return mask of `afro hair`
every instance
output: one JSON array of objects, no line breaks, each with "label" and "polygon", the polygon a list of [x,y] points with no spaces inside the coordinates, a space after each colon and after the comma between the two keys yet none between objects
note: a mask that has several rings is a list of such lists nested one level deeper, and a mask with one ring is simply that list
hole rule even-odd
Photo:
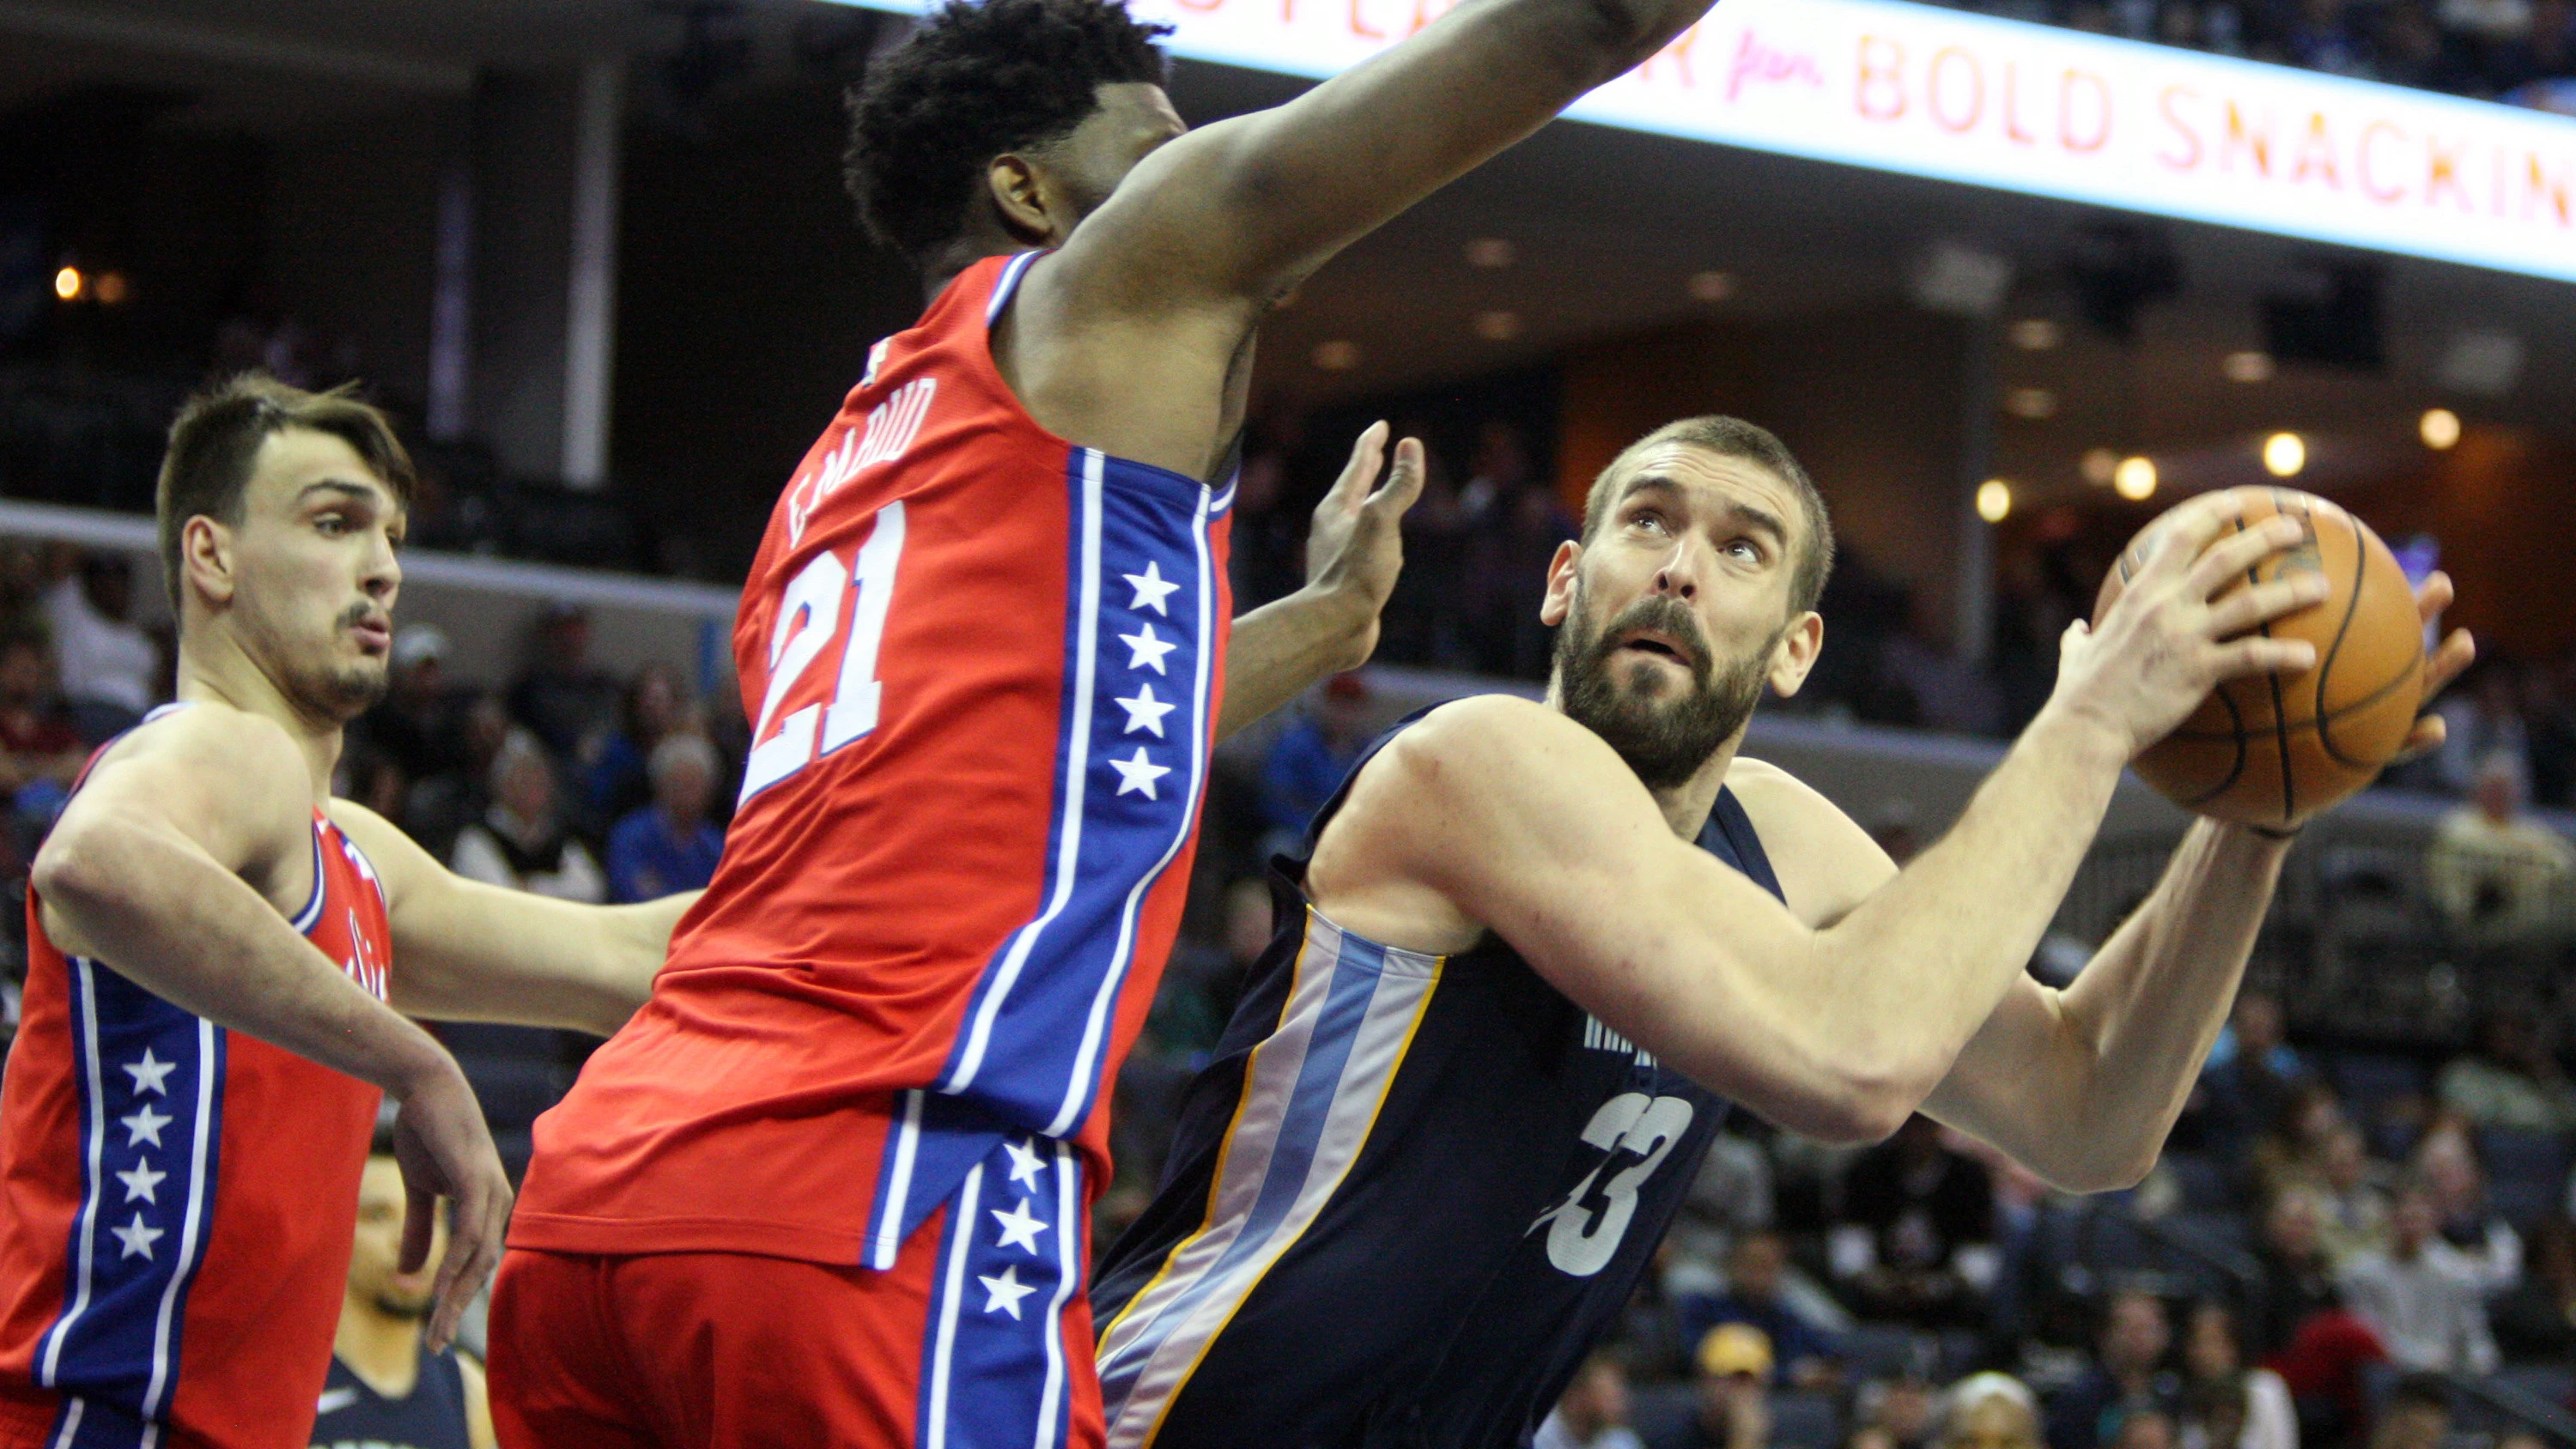
[{"label": "afro hair", "polygon": [[1067,135],[1097,109],[1097,88],[1111,83],[1162,83],[1166,67],[1156,41],[1172,27],[1135,21],[1117,0],[947,0],[914,37],[874,64],[846,98],[851,124],[844,180],[869,233],[919,263],[957,238],[975,179],[993,158]]}]

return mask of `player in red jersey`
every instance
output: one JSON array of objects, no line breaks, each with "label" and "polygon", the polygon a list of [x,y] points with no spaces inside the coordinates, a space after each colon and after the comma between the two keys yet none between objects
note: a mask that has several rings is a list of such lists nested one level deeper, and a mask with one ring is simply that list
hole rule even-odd
[{"label": "player in red jersey", "polygon": [[873,232],[917,262],[932,300],[916,326],[875,346],[860,382],[781,496],[748,583],[734,641],[754,740],[746,791],[713,885],[683,924],[652,1001],[544,1120],[496,1295],[491,1358],[497,1426],[510,1446],[806,1444],[1043,1449],[1101,1439],[1084,1277],[1087,1205],[1107,1171],[1105,1089],[1140,1023],[1176,930],[1211,744],[1328,670],[1364,658],[1393,568],[1392,527],[1413,482],[1360,504],[1382,439],[1364,437],[1343,499],[1328,504],[1314,585],[1227,632],[1227,457],[1242,420],[1255,327],[1277,299],[1344,247],[1669,42],[1709,0],[1469,0],[1389,52],[1283,106],[1187,133],[1161,88],[1157,34],[1105,0],[992,0],[944,5],[854,91],[850,185]]},{"label": "player in red jersey", "polygon": [[409,1195],[404,1248],[414,1267],[427,1255],[438,1196],[454,1200],[453,1245],[439,1265],[431,1338],[443,1345],[497,1255],[511,1192],[469,1086],[445,1051],[403,1013],[614,1030],[645,996],[683,899],[610,911],[511,893],[456,879],[379,816],[328,795],[343,724],[383,692],[410,467],[379,413],[357,402],[246,377],[192,401],[176,422],[161,478],[161,547],[179,621],[178,700],[100,751],[32,867],[24,1020],[0,1086],[0,1447],[15,1449],[174,1445],[304,1449],[327,1372],[380,1089],[399,1103],[394,1136]]}]

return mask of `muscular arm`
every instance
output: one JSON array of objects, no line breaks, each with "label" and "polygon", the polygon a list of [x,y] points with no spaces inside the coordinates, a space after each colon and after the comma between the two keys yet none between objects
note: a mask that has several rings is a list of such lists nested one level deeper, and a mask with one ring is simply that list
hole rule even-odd
[{"label": "muscular arm", "polygon": [[1986,783],[1950,835],[1832,925],[1812,929],[1754,884],[1671,832],[1648,792],[1596,735],[1549,709],[1492,697],[1446,707],[1397,739],[1343,814],[1372,838],[1365,857],[1378,869],[1424,884],[1513,944],[1540,973],[1603,1020],[1683,1071],[1786,1127],[1835,1140],[1869,1139],[1889,1134],[1926,1098],[2020,972],[2089,842],[2125,757],[2118,739],[2064,709],[2043,715]]},{"label": "muscular arm", "polygon": [[2008,993],[1925,1107],[1930,1115],[1993,1144],[2062,1190],[2101,1191],[2134,1185],[2151,1168],[2234,999],[2246,962],[2276,885],[2286,845],[2203,820],[2192,826],[2150,898],[2113,934],[2069,988],[2057,992],[2025,977]]},{"label": "muscular arm", "polygon": [[509,890],[463,878],[445,868],[383,818],[350,801],[335,800],[333,817],[370,857],[385,884],[396,950],[391,978],[394,1004],[408,1014],[435,1019],[497,1021],[613,1034],[646,998],[665,956],[671,930],[697,892],[630,906],[606,907],[585,905]]},{"label": "muscular arm", "polygon": [[296,931],[274,901],[310,878],[313,830],[308,766],[293,742],[275,725],[219,707],[199,707],[138,732],[103,760],[73,799],[34,862],[30,879],[42,902],[47,930],[68,953],[100,957],[130,979],[179,1007],[400,1095],[424,1078],[456,1070],[434,1039],[353,983],[341,967]]}]

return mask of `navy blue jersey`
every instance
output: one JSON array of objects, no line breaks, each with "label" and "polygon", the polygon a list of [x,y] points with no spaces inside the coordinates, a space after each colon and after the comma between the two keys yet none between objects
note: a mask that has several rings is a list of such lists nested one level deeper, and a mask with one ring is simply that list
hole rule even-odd
[{"label": "navy blue jersey", "polygon": [[[1390,948],[1340,929],[1304,899],[1302,864],[1283,861],[1273,883],[1283,927],[1252,973],[1214,1063],[1191,1085],[1162,1191],[1111,1252],[1093,1292],[1110,1449],[1381,1449],[1505,1449],[1526,1444],[1590,1347],[1621,1311],[1694,1177],[1728,1104],[1589,1016],[1494,936],[1447,958]],[[1697,843],[1777,896],[1780,888],[1740,802],[1724,791]],[[1348,779],[1315,823],[1317,837],[1349,792]],[[1353,766],[1354,780],[1394,731]]]},{"label": "navy blue jersey", "polygon": [[470,1443],[465,1390],[461,1368],[453,1349],[434,1354],[421,1349],[414,1389],[402,1399],[382,1397],[335,1356],[319,1403],[312,1437],[314,1449],[467,1449]]}]

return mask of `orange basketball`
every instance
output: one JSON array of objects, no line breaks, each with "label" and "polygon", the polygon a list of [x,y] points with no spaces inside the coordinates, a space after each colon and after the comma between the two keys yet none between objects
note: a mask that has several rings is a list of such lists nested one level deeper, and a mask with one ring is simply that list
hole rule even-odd
[{"label": "orange basketball", "polygon": [[[2423,634],[2411,586],[2390,551],[2368,527],[2330,500],[2278,487],[2239,487],[2226,494],[2241,505],[2240,531],[2282,513],[2303,523],[2305,540],[2265,561],[2251,576],[2259,582],[2302,571],[2322,573],[2331,585],[2327,600],[2274,621],[2264,631],[2273,637],[2307,639],[2316,647],[2318,663],[2305,673],[2253,675],[2220,685],[2175,731],[2132,762],[2139,775],[2178,805],[2218,820],[2284,826],[2362,790],[2403,746],[2417,717],[2424,661]],[[2102,586],[2094,618],[2098,622],[2142,563],[2155,532],[2182,509],[2209,506],[2204,498],[2171,509],[2137,535]]]}]

